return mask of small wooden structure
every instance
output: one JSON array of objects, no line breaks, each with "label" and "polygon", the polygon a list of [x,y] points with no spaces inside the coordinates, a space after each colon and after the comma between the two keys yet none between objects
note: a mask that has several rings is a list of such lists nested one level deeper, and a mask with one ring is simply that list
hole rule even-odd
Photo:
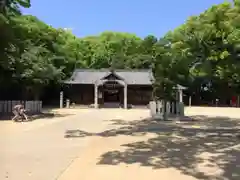
[{"label": "small wooden structure", "polygon": [[16,105],[21,103],[22,102],[26,110],[30,113],[40,113],[42,110],[42,101],[26,101],[14,100],[11,100],[7,101],[0,101],[0,114],[7,114],[12,113],[13,107]]}]

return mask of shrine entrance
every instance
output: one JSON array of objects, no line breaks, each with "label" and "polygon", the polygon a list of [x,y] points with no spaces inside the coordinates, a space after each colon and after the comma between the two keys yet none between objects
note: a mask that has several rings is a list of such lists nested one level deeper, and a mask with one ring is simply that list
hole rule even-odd
[{"label": "shrine entrance", "polygon": [[104,103],[117,103],[121,104],[123,101],[123,86],[116,81],[108,81],[103,84],[103,99]]},{"label": "shrine entrance", "polygon": [[95,108],[102,107],[122,107],[126,109],[127,109],[127,85],[125,81],[121,78],[117,76],[114,72],[112,72],[103,78],[95,82],[95,98],[94,105],[95,103]]},{"label": "shrine entrance", "polygon": [[120,92],[117,90],[104,90],[103,99],[104,97],[104,103],[107,102],[120,102]]}]

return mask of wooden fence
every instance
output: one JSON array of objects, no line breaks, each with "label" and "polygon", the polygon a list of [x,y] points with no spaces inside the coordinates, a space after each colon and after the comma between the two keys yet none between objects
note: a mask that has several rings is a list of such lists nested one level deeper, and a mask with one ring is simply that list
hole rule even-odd
[{"label": "wooden fence", "polygon": [[165,119],[164,116],[165,114],[167,120],[167,117],[172,116],[176,117],[177,116],[184,116],[184,104],[179,102],[166,102],[166,108],[164,108],[164,102],[162,101],[151,101],[149,105],[150,111],[151,116],[155,118],[164,119]]},{"label": "wooden fence", "polygon": [[13,107],[18,104],[20,104],[20,102],[23,102],[23,104],[25,108],[28,111],[26,112],[33,113],[40,113],[42,110],[42,101],[25,101],[13,100],[11,101],[0,101],[0,114],[5,114],[12,113]]}]

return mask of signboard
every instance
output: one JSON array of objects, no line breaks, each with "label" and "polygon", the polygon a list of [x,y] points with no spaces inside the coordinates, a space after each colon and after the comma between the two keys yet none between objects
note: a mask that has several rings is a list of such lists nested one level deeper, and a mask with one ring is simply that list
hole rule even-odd
[{"label": "signboard", "polygon": [[111,82],[106,82],[104,85],[104,87],[108,88],[113,89],[120,86],[118,83],[119,82],[113,81],[109,81]]},{"label": "signboard", "polygon": [[115,89],[105,89],[104,91],[111,94],[115,94],[119,92],[119,90]]}]

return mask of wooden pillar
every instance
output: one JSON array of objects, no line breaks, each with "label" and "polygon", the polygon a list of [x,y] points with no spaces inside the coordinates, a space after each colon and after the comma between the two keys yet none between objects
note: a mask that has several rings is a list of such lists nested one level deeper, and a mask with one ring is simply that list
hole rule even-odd
[{"label": "wooden pillar", "polygon": [[193,97],[189,96],[189,106],[191,106],[192,98]]},{"label": "wooden pillar", "polygon": [[63,91],[61,91],[60,94],[60,108],[63,108]]},{"label": "wooden pillar", "polygon": [[239,107],[240,103],[239,105],[240,101],[239,94],[237,97],[237,107]]},{"label": "wooden pillar", "polygon": [[127,84],[125,82],[124,89],[124,109],[127,109]]},{"label": "wooden pillar", "polygon": [[181,89],[178,90],[179,94],[179,102],[182,103],[183,101],[183,90]]},{"label": "wooden pillar", "polygon": [[183,96],[183,90],[181,89],[179,89],[179,107],[178,111],[179,109],[179,114],[180,116],[184,116],[184,109]]},{"label": "wooden pillar", "polygon": [[179,115],[179,91],[177,89],[176,94],[176,115]]},{"label": "wooden pillar", "polygon": [[94,88],[94,108],[96,108],[97,110],[98,106],[98,85],[99,84],[95,83]]}]

